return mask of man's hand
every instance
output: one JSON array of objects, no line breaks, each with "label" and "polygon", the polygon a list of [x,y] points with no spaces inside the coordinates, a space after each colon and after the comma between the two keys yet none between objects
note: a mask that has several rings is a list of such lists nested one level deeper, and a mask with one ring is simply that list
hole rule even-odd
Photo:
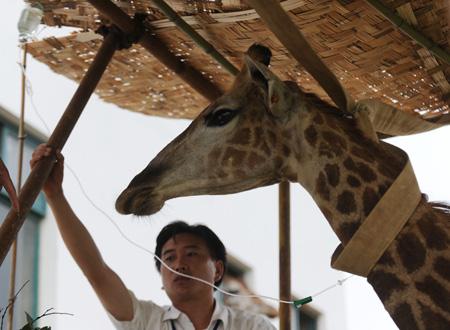
[{"label": "man's hand", "polygon": [[10,198],[12,205],[13,209],[17,212],[19,212],[20,211],[18,198],[17,199],[16,191],[13,184],[11,179],[7,168],[3,162],[1,158],[0,159],[0,191],[2,187],[4,187]]},{"label": "man's hand", "polygon": [[[62,193],[62,188],[64,165],[64,158],[59,149],[56,152],[56,162],[53,169],[50,174],[43,186],[42,189],[47,197],[48,198],[58,194]],[[45,144],[42,144],[34,150],[30,164],[32,169],[38,161],[42,159],[51,155],[52,149]]]}]

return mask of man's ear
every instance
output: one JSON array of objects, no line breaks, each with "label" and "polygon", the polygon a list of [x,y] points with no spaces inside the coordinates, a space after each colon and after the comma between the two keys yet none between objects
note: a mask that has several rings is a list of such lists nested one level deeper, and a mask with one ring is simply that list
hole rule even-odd
[{"label": "man's ear", "polygon": [[278,78],[266,65],[254,59],[247,53],[244,55],[244,61],[248,68],[248,70],[254,82],[263,88],[267,92],[268,106],[270,112],[274,117],[279,118],[283,117],[288,110],[294,105],[295,99],[294,93],[287,87],[285,83]]},{"label": "man's ear", "polygon": [[222,260],[217,260],[219,261],[215,261],[216,273],[214,280],[215,283],[219,281],[224,275],[224,264]]}]

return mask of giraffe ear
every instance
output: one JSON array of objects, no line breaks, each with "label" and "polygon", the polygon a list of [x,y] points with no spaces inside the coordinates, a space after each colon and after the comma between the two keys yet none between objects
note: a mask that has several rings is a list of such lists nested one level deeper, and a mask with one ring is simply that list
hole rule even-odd
[{"label": "giraffe ear", "polygon": [[267,91],[268,108],[271,114],[277,118],[281,118],[293,105],[295,101],[294,95],[284,82],[279,79],[265,64],[251,57],[251,54],[245,53],[244,60],[253,81]]}]

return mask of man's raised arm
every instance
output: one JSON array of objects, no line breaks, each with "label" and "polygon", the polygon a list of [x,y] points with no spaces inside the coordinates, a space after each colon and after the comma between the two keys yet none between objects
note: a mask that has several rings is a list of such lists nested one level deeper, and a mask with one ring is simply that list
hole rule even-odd
[{"label": "man's raised arm", "polygon": [[[96,293],[106,310],[119,321],[127,321],[133,319],[133,307],[131,298],[127,289],[122,281],[115,272],[110,269],[105,263],[93,239],[85,227],[73,211],[64,194],[62,187],[64,162],[64,158],[58,150],[56,153],[57,161],[42,189],[51,208],[55,217],[60,232],[64,242],[70,253],[91,284]],[[30,164],[32,167],[41,159],[50,155],[52,151],[47,145],[43,144],[35,149]]]}]

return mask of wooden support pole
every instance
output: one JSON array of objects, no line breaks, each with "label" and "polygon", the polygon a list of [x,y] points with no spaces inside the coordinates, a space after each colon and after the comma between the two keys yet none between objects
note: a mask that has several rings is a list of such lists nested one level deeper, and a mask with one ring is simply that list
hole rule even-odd
[{"label": "wooden support pole", "polygon": [[[291,301],[291,263],[290,240],[290,189],[289,182],[282,182],[279,186],[279,278],[280,300]],[[279,308],[280,330],[291,330],[291,311],[292,305],[283,303],[280,303]]]},{"label": "wooden support pole", "polygon": [[[17,185],[16,187],[17,195],[19,195],[22,182],[23,153],[24,147],[24,143],[26,136],[24,130],[25,97],[26,77],[25,78],[27,55],[27,42],[23,46],[24,55],[23,53],[22,82],[21,109],[19,125],[18,140],[19,149],[18,152],[18,164]],[[11,265],[10,276],[9,299],[10,304],[14,299],[16,294],[15,289],[15,285],[17,258],[17,252],[18,238],[17,236],[13,243],[11,250]],[[7,330],[12,330],[13,328],[14,309],[12,305],[8,312]]]},{"label": "wooden support pole", "polygon": [[[148,31],[145,31],[140,39],[139,43],[162,63],[175,73],[183,80],[203,96],[211,102],[221,96],[222,92],[199,72],[190,66],[180,61],[178,57],[173,54],[162,41]],[[137,23],[130,18],[127,14],[109,0],[88,0],[88,2],[104,15],[110,19],[113,24],[114,24],[127,34],[133,33],[137,27]]]},{"label": "wooden support pole", "polygon": [[[106,37],[101,47],[89,69],[86,73],[55,129],[49,139],[48,144],[54,150],[62,149],[89,99],[96,87],[119,44],[119,39],[115,34],[111,32]],[[42,187],[53,167],[56,157],[53,155],[38,162],[29,175],[18,197],[20,206],[20,212],[16,212],[11,208],[0,229],[0,267],[3,262],[8,252]]]}]

